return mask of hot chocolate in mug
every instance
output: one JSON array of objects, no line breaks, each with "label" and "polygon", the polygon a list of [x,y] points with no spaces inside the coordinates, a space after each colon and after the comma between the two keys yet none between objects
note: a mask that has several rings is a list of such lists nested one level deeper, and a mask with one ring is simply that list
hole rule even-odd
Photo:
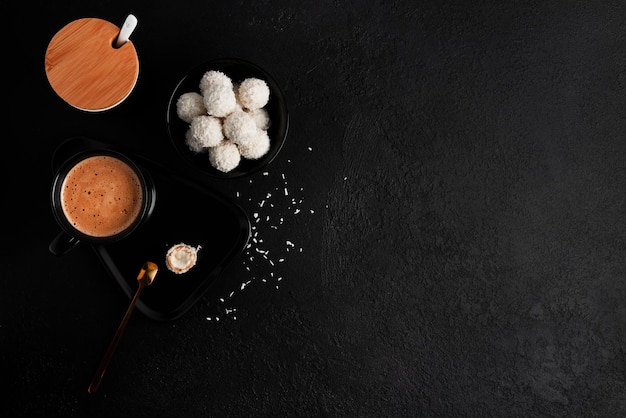
[{"label": "hot chocolate in mug", "polygon": [[128,236],[150,218],[156,201],[156,193],[153,182],[148,173],[143,171],[133,160],[124,154],[110,149],[101,149],[81,153],[71,158],[61,165],[55,174],[51,190],[51,205],[54,216],[62,230],[49,245],[50,251],[56,255],[64,255],[82,241],[100,244],[112,243]]}]

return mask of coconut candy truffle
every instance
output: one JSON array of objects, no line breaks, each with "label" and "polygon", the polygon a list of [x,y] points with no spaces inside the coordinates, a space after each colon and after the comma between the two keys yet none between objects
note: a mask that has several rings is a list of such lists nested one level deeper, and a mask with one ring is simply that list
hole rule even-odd
[{"label": "coconut candy truffle", "polygon": [[270,140],[266,130],[258,130],[256,136],[248,144],[244,145],[238,145],[238,149],[242,157],[249,159],[258,159],[267,153],[270,147]]},{"label": "coconut candy truffle", "polygon": [[223,85],[228,87],[233,88],[233,84],[231,79],[227,75],[220,71],[214,70],[209,70],[203,74],[199,83],[199,89],[202,94],[209,86],[217,84]]},{"label": "coconut candy truffle", "polygon": [[244,110],[252,116],[255,121],[257,127],[262,130],[267,130],[270,125],[270,120],[268,111],[264,108],[257,109],[250,109]]},{"label": "coconut candy truffle", "polygon": [[246,145],[250,143],[257,134],[259,129],[257,127],[254,118],[244,111],[235,111],[226,117],[223,123],[224,136],[239,145]]},{"label": "coconut candy truffle", "polygon": [[232,171],[239,164],[241,157],[239,150],[236,144],[230,141],[224,141],[216,146],[209,148],[208,151],[209,161],[212,166],[218,170],[224,172]]},{"label": "coconut candy truffle", "polygon": [[241,82],[237,90],[237,99],[245,109],[258,109],[263,107],[268,103],[270,92],[268,85],[265,81],[257,78],[247,78]]},{"label": "coconut candy truffle", "polygon": [[194,138],[194,137],[191,132],[191,129],[187,129],[185,133],[185,143],[192,152],[199,153],[205,151],[205,148],[201,142]]},{"label": "coconut candy truffle", "polygon": [[224,138],[221,120],[215,117],[207,115],[200,115],[192,119],[189,129],[194,140],[203,147],[206,148],[218,145]]},{"label": "coconut candy truffle", "polygon": [[206,114],[206,110],[202,95],[196,92],[187,92],[180,96],[176,103],[176,109],[178,117],[189,124],[194,117]]},{"label": "coconut candy truffle", "polygon": [[219,117],[224,117],[230,114],[236,109],[237,103],[236,97],[232,87],[227,86],[220,84],[214,84],[208,86],[202,93],[203,100],[207,113],[212,116]]},{"label": "coconut candy truffle", "polygon": [[166,265],[169,270],[177,274],[182,274],[190,270],[197,263],[197,254],[201,246],[193,247],[184,243],[180,243],[171,247],[166,254]]}]

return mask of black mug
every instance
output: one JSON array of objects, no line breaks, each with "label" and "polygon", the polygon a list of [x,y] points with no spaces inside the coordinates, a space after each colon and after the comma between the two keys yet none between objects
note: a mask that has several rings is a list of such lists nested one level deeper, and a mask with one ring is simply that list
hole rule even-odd
[{"label": "black mug", "polygon": [[63,163],[55,173],[51,190],[51,205],[54,216],[62,231],[50,242],[49,249],[54,255],[60,256],[67,253],[82,241],[97,244],[109,244],[125,238],[148,220],[152,213],[156,200],[156,191],[152,180],[148,173],[143,170],[127,155],[111,149],[97,149],[83,152],[75,155]]}]

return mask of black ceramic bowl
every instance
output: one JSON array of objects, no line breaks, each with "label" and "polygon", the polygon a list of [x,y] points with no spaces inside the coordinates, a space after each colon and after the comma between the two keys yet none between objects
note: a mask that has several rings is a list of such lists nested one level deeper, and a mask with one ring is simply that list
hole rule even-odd
[{"label": "black ceramic bowl", "polygon": [[[249,175],[263,169],[275,158],[282,148],[288,132],[289,118],[286,102],[283,91],[270,74],[255,64],[239,59],[219,59],[206,62],[191,69],[179,82],[170,97],[167,112],[167,130],[173,146],[184,161],[201,172],[216,178],[237,178]],[[210,163],[207,153],[196,153],[190,150],[185,143],[185,134],[190,125],[177,116],[176,104],[179,97],[186,92],[200,92],[199,84],[202,77],[209,70],[221,71],[232,79],[233,83],[239,83],[247,78],[253,77],[265,80],[270,90],[269,103],[264,107],[268,112],[270,120],[268,135],[270,139],[270,149],[265,155],[258,159],[252,160],[242,158],[237,167],[228,172],[223,172],[214,168]]]}]

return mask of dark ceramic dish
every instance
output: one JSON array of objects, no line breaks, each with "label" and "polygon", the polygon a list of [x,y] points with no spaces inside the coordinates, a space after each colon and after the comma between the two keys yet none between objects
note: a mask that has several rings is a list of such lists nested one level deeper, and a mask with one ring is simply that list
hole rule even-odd
[{"label": "dark ceramic dish", "polygon": [[[216,178],[240,178],[254,173],[264,168],[275,158],[282,148],[288,132],[289,118],[285,97],[281,88],[267,71],[252,63],[238,59],[221,59],[206,62],[193,68],[182,78],[173,91],[168,104],[166,121],[167,125],[167,130],[173,146],[184,161],[199,171]],[[176,102],[183,93],[190,92],[200,92],[199,84],[202,77],[208,70],[216,70],[222,72],[231,78],[234,83],[238,83],[249,77],[254,77],[264,80],[270,89],[270,96],[269,101],[265,108],[268,112],[270,120],[268,131],[270,139],[270,149],[264,156],[256,160],[242,159],[238,166],[229,172],[222,172],[211,166],[207,154],[203,153],[196,153],[190,150],[185,143],[185,134],[190,125],[178,117],[176,109]]]}]

